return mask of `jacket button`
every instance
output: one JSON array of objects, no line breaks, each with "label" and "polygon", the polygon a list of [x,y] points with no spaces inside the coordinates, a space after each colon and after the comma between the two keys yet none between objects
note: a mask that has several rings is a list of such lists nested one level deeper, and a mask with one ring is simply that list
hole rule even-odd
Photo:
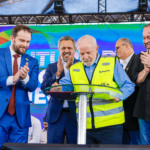
[{"label": "jacket button", "polygon": [[8,99],[5,100],[8,101]]}]

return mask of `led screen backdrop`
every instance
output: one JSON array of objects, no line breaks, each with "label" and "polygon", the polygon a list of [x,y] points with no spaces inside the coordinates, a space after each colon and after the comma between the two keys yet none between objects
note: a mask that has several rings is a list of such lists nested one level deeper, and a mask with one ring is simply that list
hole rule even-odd
[{"label": "led screen backdrop", "polygon": [[[31,93],[29,93],[30,100],[32,101],[31,108],[31,113],[35,116],[41,120],[45,113],[46,108],[48,101],[48,97],[43,94],[42,93],[40,89],[40,83],[42,82],[45,69],[49,63],[52,63],[58,60],[59,54],[57,47],[57,43],[59,38],[63,36],[68,35],[72,36],[75,40],[76,42],[79,37],[80,37],[87,34],[94,36],[97,40],[97,42],[99,46],[99,53],[102,54],[106,54],[110,55],[114,54],[115,48],[115,44],[118,39],[124,37],[129,38],[132,42],[134,47],[135,53],[139,53],[141,51],[145,50],[144,45],[143,47],[142,32],[143,27],[145,24],[143,23],[127,23],[123,24],[91,24],[85,25],[87,24],[67,25],[38,25],[30,26],[33,30],[32,40],[31,41],[30,46],[27,52],[30,55],[38,59],[40,68],[39,75],[39,85],[35,92]],[[11,30],[14,26],[0,26],[0,47],[6,47],[10,45],[10,41],[9,41]],[[80,59],[78,52],[75,55],[76,58]]]}]

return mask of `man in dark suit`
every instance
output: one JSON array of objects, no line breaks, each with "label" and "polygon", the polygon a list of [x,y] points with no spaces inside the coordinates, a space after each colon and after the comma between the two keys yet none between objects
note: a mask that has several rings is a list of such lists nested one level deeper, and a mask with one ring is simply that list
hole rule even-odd
[{"label": "man in dark suit", "polygon": [[[68,145],[69,144],[76,144],[77,142],[77,127],[76,110],[75,103],[74,101],[62,100],[55,99],[51,97],[48,103],[48,105],[46,113],[46,121],[48,122],[48,126],[47,143],[64,143],[64,139],[66,135]],[[41,87],[41,88],[43,92],[45,88],[49,87],[54,83],[59,81],[66,73],[72,64],[77,62],[78,60],[74,59],[74,55],[76,51],[76,46],[75,42],[73,38],[69,36],[63,36],[58,42],[58,47],[60,54],[58,62],[53,63],[48,65],[45,74]]]},{"label": "man in dark suit", "polygon": [[4,142],[19,143],[26,143],[28,138],[28,129],[31,125],[30,110],[30,102],[28,96],[28,91],[30,91],[31,92],[35,90],[38,85],[38,72],[39,70],[38,61],[34,58],[26,54],[25,54],[29,46],[31,38],[32,33],[30,28],[24,25],[16,25],[12,30],[10,39],[11,43],[10,47],[0,49],[0,69],[1,67],[0,76],[0,147]]},{"label": "man in dark suit", "polygon": [[137,55],[134,68],[133,75],[133,79],[139,87],[139,91],[137,97],[134,111],[133,116],[138,117],[139,126],[140,130],[140,140],[142,145],[150,145],[150,133],[149,135],[150,127],[150,88],[150,24],[146,24],[143,29],[143,42],[144,46],[146,49],[146,51],[142,51]]},{"label": "man in dark suit", "polygon": [[[133,118],[133,113],[135,105],[135,103],[138,91],[138,87],[136,87],[134,92],[131,96],[126,99],[128,100],[123,101],[123,103],[125,114],[125,122],[123,126],[123,144],[140,144],[139,138],[139,134],[138,119],[134,117]],[[132,79],[133,65],[134,60],[135,62],[136,55],[134,52],[132,43],[131,42],[128,38],[120,38],[116,43],[116,51],[115,51],[118,56],[120,60],[123,65],[123,69],[125,70],[128,75],[130,79]]]}]

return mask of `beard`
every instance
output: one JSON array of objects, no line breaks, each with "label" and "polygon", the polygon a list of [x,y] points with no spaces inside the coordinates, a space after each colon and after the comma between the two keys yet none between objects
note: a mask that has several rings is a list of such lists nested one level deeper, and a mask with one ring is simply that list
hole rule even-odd
[{"label": "beard", "polygon": [[[83,64],[87,66],[89,66],[93,65],[93,64],[95,61],[95,59],[91,60],[93,59],[89,59],[87,60],[82,60]],[[89,62],[91,63],[88,63]]]},{"label": "beard", "polygon": [[[93,59],[89,58],[90,59],[82,60],[82,61],[84,65],[89,66],[93,65],[97,57],[97,53]],[[88,63],[89,62],[91,63]]]},{"label": "beard", "polygon": [[[13,50],[18,54],[21,55],[25,54],[28,48],[29,47],[22,46],[18,46],[15,41],[12,46]],[[26,51],[21,51],[21,48],[24,48],[25,50]]]}]

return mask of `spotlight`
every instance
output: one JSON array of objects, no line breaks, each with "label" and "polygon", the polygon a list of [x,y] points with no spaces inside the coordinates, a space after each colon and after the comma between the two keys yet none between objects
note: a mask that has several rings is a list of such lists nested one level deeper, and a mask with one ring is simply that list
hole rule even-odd
[{"label": "spotlight", "polygon": [[146,12],[147,10],[148,4],[147,0],[139,0],[139,6],[138,11],[141,12]]},{"label": "spotlight", "polygon": [[56,13],[64,13],[63,2],[63,0],[55,0],[54,3],[55,14]]}]

